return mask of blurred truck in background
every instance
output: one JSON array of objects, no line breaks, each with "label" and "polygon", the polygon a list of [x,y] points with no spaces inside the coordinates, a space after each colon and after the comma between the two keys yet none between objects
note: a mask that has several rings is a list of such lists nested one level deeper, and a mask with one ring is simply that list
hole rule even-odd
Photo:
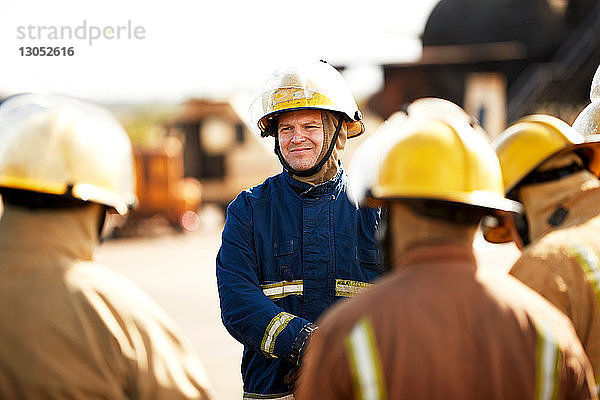
[{"label": "blurred truck in background", "polygon": [[167,136],[177,138],[183,145],[183,160],[184,176],[197,179],[201,183],[203,202],[216,204],[224,209],[240,191],[263,182],[267,177],[281,172],[281,166],[273,152],[273,140],[259,138],[253,134],[242,117],[238,114],[231,103],[209,100],[191,99],[183,104],[181,112],[167,127]]},{"label": "blurred truck in background", "polygon": [[134,147],[134,154],[137,186],[138,206],[132,213],[132,218],[141,217],[150,217],[156,215],[162,215],[175,229],[183,231],[194,231],[198,225],[198,213],[202,199],[202,188],[199,181],[191,177],[184,177],[183,158],[183,145],[176,137],[164,137],[158,146],[148,148],[140,146]]},{"label": "blurred truck in background", "polygon": [[177,112],[178,106],[139,105],[115,110],[128,134],[132,142],[138,203],[136,208],[132,210],[126,221],[115,222],[116,228],[111,231],[113,236],[140,234],[134,228],[142,221],[159,218],[177,231],[193,231],[199,227],[199,212],[202,201],[202,188],[199,180],[184,176],[183,145],[177,138],[167,136],[165,127]]},{"label": "blurred truck in background", "polygon": [[272,150],[273,142],[256,137],[230,103],[222,101],[192,99],[175,106],[140,106],[129,109],[122,109],[117,113],[132,141],[135,162],[138,205],[131,213],[126,223],[114,232],[115,236],[123,234],[127,228],[149,218],[160,217],[178,231],[194,231],[200,224],[199,214],[201,207],[208,203],[224,210],[240,191],[260,183],[268,177],[281,171],[281,167]]}]

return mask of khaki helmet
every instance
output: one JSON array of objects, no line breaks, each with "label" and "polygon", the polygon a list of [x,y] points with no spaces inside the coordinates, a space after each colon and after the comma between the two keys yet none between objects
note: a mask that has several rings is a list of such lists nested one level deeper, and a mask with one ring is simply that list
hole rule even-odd
[{"label": "khaki helmet", "polygon": [[253,92],[250,108],[250,118],[252,129],[262,136],[269,136],[267,129],[271,120],[278,114],[282,112],[306,109],[314,109],[339,112],[347,122],[347,132],[348,138],[356,137],[364,132],[364,126],[362,122],[362,115],[350,90],[341,74],[334,68],[324,61],[318,61],[283,67],[277,70],[260,86]]},{"label": "khaki helmet", "polygon": [[591,103],[579,114],[573,124],[573,127],[580,133],[584,135],[589,135],[600,134],[600,66],[599,66],[592,80],[590,91],[590,99]]},{"label": "khaki helmet", "polygon": [[600,99],[596,100],[584,108],[575,120],[572,126],[574,129],[584,136],[600,134]]},{"label": "khaki helmet", "polygon": [[348,197],[355,203],[359,203],[363,201],[377,177],[377,169],[374,165],[376,164],[381,153],[381,149],[385,149],[388,142],[394,138],[394,134],[407,118],[407,114],[402,111],[398,111],[393,114],[373,133],[366,137],[352,155],[352,161],[349,166],[348,173],[350,178],[347,187]]},{"label": "khaki helmet", "polygon": [[[510,126],[494,140],[493,145],[501,165],[506,196],[514,199],[516,194],[512,193],[530,174],[547,161],[555,157],[574,151],[582,152],[585,156],[587,163],[586,167],[596,175],[600,172],[599,164],[600,162],[598,142],[586,141],[584,136],[558,118],[548,115],[537,114],[525,117]],[[504,243],[512,241],[509,229],[499,220],[493,225],[483,227],[484,238],[493,243]]]},{"label": "khaki helmet", "polygon": [[125,131],[113,116],[103,109],[84,102],[64,97],[49,95],[24,94],[9,98],[0,105],[0,193],[5,189],[15,189],[79,199],[105,205],[123,215],[136,203],[133,161],[131,144]]},{"label": "khaki helmet", "polygon": [[[407,106],[407,113],[410,117],[429,118],[433,116],[437,119],[441,119],[451,123],[457,120],[459,123],[466,122],[480,129],[476,120],[461,107],[451,101],[440,98],[430,97],[426,97],[415,100]],[[481,128],[480,133],[486,134]]]},{"label": "khaki helmet", "polygon": [[369,204],[379,204],[383,201],[406,200],[434,200],[446,203],[475,206],[491,212],[518,212],[521,208],[519,204],[504,197],[500,167],[494,152],[484,136],[470,126],[466,121],[453,123],[433,117],[412,117],[397,120],[397,124],[387,124],[381,128],[386,130],[389,139],[380,142],[379,153],[383,152],[380,159],[364,165],[362,169],[367,172],[372,168],[376,168],[377,173],[366,193],[364,200]]},{"label": "khaki helmet", "polygon": [[594,76],[592,80],[590,91],[590,101],[592,102],[600,100],[600,66],[599,66],[596,71]]}]

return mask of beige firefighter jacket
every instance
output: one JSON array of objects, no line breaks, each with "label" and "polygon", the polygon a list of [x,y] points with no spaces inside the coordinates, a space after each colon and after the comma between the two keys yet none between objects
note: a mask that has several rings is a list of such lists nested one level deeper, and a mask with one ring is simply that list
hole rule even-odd
[{"label": "beige firefighter jacket", "polygon": [[[596,382],[600,384],[600,188],[594,188],[589,190],[577,191],[552,207],[546,207],[543,212],[533,213],[537,218],[530,219],[530,224],[535,226],[540,235],[532,238],[533,242],[525,249],[510,271],[511,274],[541,294],[567,315],[571,320],[594,369]],[[553,228],[548,221],[559,207],[561,214],[566,214],[563,223]]]},{"label": "beige firefighter jacket", "polygon": [[478,271],[471,247],[457,244],[440,244],[410,249],[396,270],[359,295],[328,311],[309,344],[296,396],[296,400],[319,399],[543,399],[583,399],[596,398],[590,365],[568,319],[532,290],[506,274]]},{"label": "beige firefighter jacket", "polygon": [[209,399],[209,388],[202,366],[165,313],[148,297],[129,281],[93,262],[93,254],[97,237],[98,205],[71,211],[33,211],[7,206],[0,222],[0,399]]}]

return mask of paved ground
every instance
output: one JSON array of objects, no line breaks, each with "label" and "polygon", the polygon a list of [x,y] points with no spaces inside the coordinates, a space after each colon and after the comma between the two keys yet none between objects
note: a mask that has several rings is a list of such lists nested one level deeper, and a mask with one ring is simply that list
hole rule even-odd
[{"label": "paved ground", "polygon": [[[241,358],[242,346],[233,339],[224,328],[220,319],[215,273],[215,256],[220,245],[220,235],[223,222],[218,213],[208,210],[203,217],[202,229],[194,233],[176,234],[167,229],[157,229],[156,225],[147,225],[147,231],[155,233],[143,238],[133,238],[108,241],[101,245],[96,256],[98,261],[131,278],[165,308],[196,348],[214,388],[215,396],[218,400],[240,400],[242,390],[239,366]],[[505,269],[516,259],[518,253],[512,245],[491,246],[478,239],[475,246],[478,259],[492,268]]]},{"label": "paved ground", "polygon": [[218,219],[212,218],[198,232],[182,234],[174,233],[166,229],[158,229],[154,226],[148,225],[148,230],[156,231],[154,235],[144,238],[132,238],[106,241],[97,251],[96,260],[129,277],[154,298],[170,315],[195,347],[203,363],[208,376],[214,388],[215,398],[219,400],[239,400],[242,389],[239,368],[243,347],[229,335],[221,323],[215,275],[215,257],[220,244],[220,234],[222,227]]}]

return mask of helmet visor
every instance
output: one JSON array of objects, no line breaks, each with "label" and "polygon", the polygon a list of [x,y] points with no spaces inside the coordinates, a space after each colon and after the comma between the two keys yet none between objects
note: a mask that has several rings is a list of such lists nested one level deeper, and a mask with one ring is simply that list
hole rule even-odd
[{"label": "helmet visor", "polygon": [[281,112],[303,109],[317,109],[341,112],[348,121],[360,121],[360,113],[353,97],[346,83],[340,73],[328,64],[321,62],[312,62],[278,68],[262,85],[255,89],[251,97],[252,101],[249,108],[251,126],[255,133],[263,135],[271,119]]}]

